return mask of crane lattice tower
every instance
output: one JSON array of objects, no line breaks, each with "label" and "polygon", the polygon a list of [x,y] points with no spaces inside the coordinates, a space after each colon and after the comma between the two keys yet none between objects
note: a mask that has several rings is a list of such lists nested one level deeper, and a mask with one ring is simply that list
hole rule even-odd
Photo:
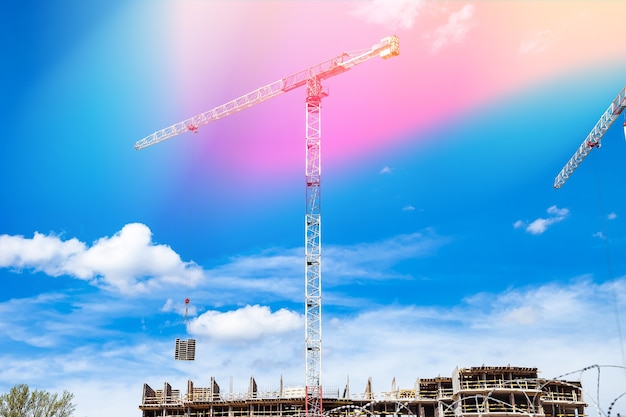
[{"label": "crane lattice tower", "polygon": [[187,132],[197,133],[199,127],[253,106],[271,98],[302,86],[306,86],[306,173],[305,256],[305,377],[306,417],[320,417],[322,413],[322,375],[321,371],[322,337],[321,309],[322,305],[321,280],[321,221],[320,198],[321,162],[320,144],[321,134],[321,99],[327,96],[322,87],[323,80],[344,72],[361,63],[378,56],[384,59],[399,55],[399,40],[397,36],[390,36],[383,39],[369,49],[347,52],[255,90],[245,95],[193,117],[153,133],[135,143],[135,149],[139,150]]}]

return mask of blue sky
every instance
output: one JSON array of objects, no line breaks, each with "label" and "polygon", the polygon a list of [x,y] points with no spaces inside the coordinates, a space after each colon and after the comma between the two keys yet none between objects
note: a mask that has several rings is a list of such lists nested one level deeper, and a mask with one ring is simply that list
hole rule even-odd
[{"label": "blue sky", "polygon": [[[224,389],[246,390],[251,375],[261,387],[304,384],[304,138],[303,92],[292,92],[208,126],[197,135],[181,136],[138,152],[132,146],[140,138],[345,50],[366,48],[393,30],[401,39],[401,56],[388,61],[370,61],[329,83],[332,94],[324,101],[322,206],[323,286],[323,384],[342,388],[349,375],[352,393],[361,392],[371,375],[376,391],[390,390],[394,376],[401,388],[412,388],[417,377],[450,376],[455,366],[508,365],[538,367],[547,378],[570,373],[587,383],[586,401],[606,411],[610,402],[624,391],[623,317],[626,283],[623,158],[626,154],[622,116],[562,189],[552,189],[554,178],[625,83],[626,55],[616,28],[612,43],[606,40],[625,6],[618,2],[561,2],[565,10],[556,15],[548,2],[501,2],[546,19],[519,19],[506,28],[494,2],[392,2],[401,13],[375,14],[380,3],[326,2],[238,2],[265,17],[261,20],[224,2],[120,1],[97,5],[64,0],[52,5],[38,1],[1,6],[1,44],[6,59],[1,71],[3,138],[0,142],[0,281],[0,393],[21,382],[36,388],[76,393],[77,416],[137,415],[144,381],[156,389],[166,381],[184,391],[187,378],[204,387],[213,375]],[[189,364],[172,360],[175,337],[198,339],[197,360]],[[337,39],[303,30],[300,6],[304,3]],[[510,38],[510,49],[525,60],[516,67],[507,66],[505,45],[483,41]],[[596,398],[596,374],[574,372],[592,364],[617,366],[602,368],[601,398]],[[203,25],[197,15],[238,24],[236,33]],[[587,29],[588,44],[566,36]],[[604,25],[593,14],[599,7],[608,10]],[[187,325],[183,320],[186,297],[191,300]],[[267,40],[286,39],[282,50]],[[564,32],[564,21],[579,24]],[[227,42],[229,50],[211,50]]]}]

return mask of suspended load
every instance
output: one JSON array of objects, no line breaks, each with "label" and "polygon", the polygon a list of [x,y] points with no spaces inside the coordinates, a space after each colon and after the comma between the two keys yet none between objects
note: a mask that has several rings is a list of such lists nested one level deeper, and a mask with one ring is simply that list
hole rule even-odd
[{"label": "suspended load", "polygon": [[177,338],[175,348],[175,357],[174,355],[175,360],[188,360],[190,361],[195,360],[195,354],[196,340],[194,339],[180,340],[182,339]]},{"label": "suspended load", "polygon": [[[175,360],[186,360],[191,361],[195,360],[195,356],[196,340],[194,339],[181,340],[180,338],[177,338],[175,342],[175,352],[174,356]],[[185,308],[184,321],[186,325],[188,313],[189,298],[185,298]]]}]

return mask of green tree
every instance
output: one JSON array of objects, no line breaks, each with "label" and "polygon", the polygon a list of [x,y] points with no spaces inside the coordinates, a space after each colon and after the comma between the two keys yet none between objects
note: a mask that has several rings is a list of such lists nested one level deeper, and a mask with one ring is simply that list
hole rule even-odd
[{"label": "green tree", "polygon": [[36,390],[32,391],[26,384],[19,384],[10,389],[9,393],[0,395],[0,417],[71,417],[75,409],[75,405],[72,402],[74,395],[65,390],[61,396],[45,391]]}]

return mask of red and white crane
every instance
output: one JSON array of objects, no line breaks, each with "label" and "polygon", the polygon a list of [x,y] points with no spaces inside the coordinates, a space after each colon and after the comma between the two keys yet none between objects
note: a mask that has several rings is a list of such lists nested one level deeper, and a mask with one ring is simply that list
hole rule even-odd
[{"label": "red and white crane", "polygon": [[399,40],[397,36],[388,36],[370,48],[344,53],[274,82],[205,112],[158,131],[136,142],[134,148],[138,150],[187,132],[197,132],[199,127],[253,106],[271,98],[300,87],[306,86],[306,171],[305,258],[305,331],[306,415],[312,417],[321,417],[322,411],[321,352],[322,348],[321,331],[321,228],[320,193],[321,164],[320,153],[321,125],[321,100],[328,95],[322,88],[322,81],[333,76],[340,74],[363,62],[375,57],[388,58],[399,55]]},{"label": "red and white crane", "polygon": [[[611,103],[607,109],[602,115],[594,127],[571,158],[565,165],[555,179],[553,187],[558,189],[565,183],[586,157],[593,149],[601,147],[601,139],[626,107],[626,85]],[[624,130],[626,140],[626,122],[624,122]]]}]

